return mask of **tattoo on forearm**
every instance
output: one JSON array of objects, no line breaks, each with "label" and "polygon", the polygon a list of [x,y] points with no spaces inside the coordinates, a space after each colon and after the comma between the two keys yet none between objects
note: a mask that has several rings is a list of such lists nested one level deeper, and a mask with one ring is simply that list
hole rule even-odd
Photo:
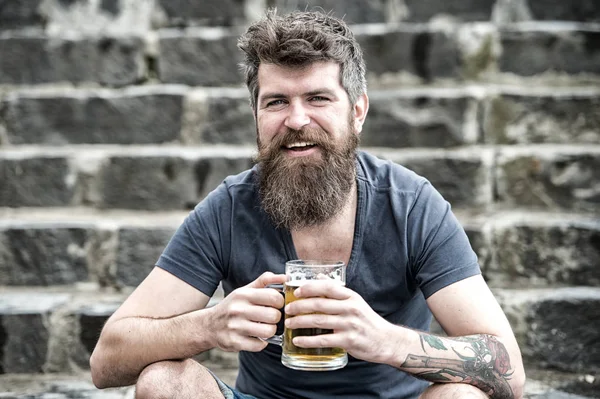
[{"label": "tattoo on forearm", "polygon": [[425,346],[444,351],[452,350],[460,359],[439,358],[410,354],[401,367],[418,377],[433,382],[459,382],[471,384],[478,388],[493,398],[513,398],[514,395],[508,381],[512,375],[509,355],[504,345],[491,335],[482,335],[442,339],[430,334],[422,333],[420,337],[421,347],[426,354]]}]

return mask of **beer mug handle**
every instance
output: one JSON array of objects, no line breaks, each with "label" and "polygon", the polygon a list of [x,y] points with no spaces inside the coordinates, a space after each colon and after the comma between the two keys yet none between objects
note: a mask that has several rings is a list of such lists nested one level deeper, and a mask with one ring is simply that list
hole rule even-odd
[{"label": "beer mug handle", "polygon": [[[284,345],[283,344],[283,335],[275,335],[266,339],[262,338],[258,338],[268,343],[280,346]],[[270,284],[265,287],[266,288],[270,288],[275,289],[281,293],[283,293],[284,288],[284,284]]]}]

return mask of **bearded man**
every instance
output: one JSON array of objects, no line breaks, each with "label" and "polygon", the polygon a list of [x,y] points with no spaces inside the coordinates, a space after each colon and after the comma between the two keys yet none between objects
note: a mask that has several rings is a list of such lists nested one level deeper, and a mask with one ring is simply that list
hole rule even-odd
[{"label": "bearded man", "polygon": [[[342,20],[317,12],[297,12],[280,17],[271,10],[265,18],[249,27],[238,43],[246,58],[243,65],[257,129],[258,153],[255,167],[236,176],[230,176],[191,212],[169,243],[151,273],[106,323],[91,359],[93,381],[99,388],[136,384],[136,398],[487,398],[521,398],[525,377],[520,352],[509,323],[482,278],[477,260],[464,232],[445,201],[427,180],[400,166],[356,149],[369,108],[362,51],[349,28]],[[313,259],[343,262],[347,267],[345,287],[330,280],[309,282],[293,292],[299,300],[285,306],[285,329],[322,328],[331,331],[323,335],[294,337],[294,345],[303,348],[341,348],[350,355],[346,367],[326,372],[307,372],[286,368],[281,362],[281,348],[265,341],[282,328],[283,297],[271,286],[285,282],[284,264],[291,259]],[[211,372],[191,358],[214,347],[239,352],[240,366],[235,388],[227,386]],[[206,308],[210,297],[221,282],[227,295],[217,306]],[[427,333],[433,314],[449,336],[441,337]]]}]

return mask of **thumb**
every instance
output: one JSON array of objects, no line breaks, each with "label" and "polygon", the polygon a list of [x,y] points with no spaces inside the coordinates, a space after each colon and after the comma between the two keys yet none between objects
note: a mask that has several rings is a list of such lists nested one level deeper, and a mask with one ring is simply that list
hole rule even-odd
[{"label": "thumb", "polygon": [[287,276],[284,274],[275,274],[271,272],[265,272],[255,280],[248,284],[246,287],[253,288],[264,288],[270,284],[284,284],[287,280]]}]

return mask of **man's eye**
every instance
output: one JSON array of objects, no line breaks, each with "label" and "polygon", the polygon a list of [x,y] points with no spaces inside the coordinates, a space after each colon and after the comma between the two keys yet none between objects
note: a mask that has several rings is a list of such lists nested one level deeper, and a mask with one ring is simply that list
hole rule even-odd
[{"label": "man's eye", "polygon": [[319,102],[324,101],[328,101],[328,98],[321,96],[313,96],[315,97],[311,97],[310,101],[315,101]]},{"label": "man's eye", "polygon": [[280,105],[285,103],[284,102],[283,100],[274,100],[269,102],[268,102],[266,106],[268,107]]}]

